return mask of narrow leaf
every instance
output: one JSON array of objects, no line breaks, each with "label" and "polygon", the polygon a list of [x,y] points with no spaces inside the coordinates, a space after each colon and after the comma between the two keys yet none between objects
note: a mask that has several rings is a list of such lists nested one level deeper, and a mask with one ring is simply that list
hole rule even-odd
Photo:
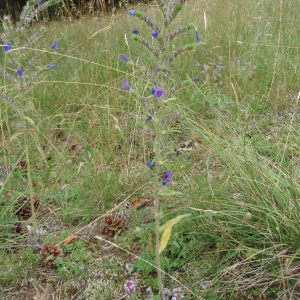
[{"label": "narrow leaf", "polygon": [[166,247],[170,238],[172,229],[172,227],[167,227],[169,228],[166,228],[162,235],[159,251],[159,254],[161,254]]}]

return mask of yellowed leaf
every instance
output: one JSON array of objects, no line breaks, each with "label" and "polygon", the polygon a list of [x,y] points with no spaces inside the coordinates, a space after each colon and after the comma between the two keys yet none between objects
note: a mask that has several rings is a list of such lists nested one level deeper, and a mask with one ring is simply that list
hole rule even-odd
[{"label": "yellowed leaf", "polygon": [[180,215],[172,219],[167,221],[165,224],[160,227],[160,232],[164,231],[167,228],[171,228],[178,223],[184,218],[190,216],[190,214],[186,214],[184,215]]},{"label": "yellowed leaf", "polygon": [[161,240],[159,251],[159,254],[161,254],[166,247],[170,238],[172,229],[172,227],[167,227],[164,231],[162,235]]}]

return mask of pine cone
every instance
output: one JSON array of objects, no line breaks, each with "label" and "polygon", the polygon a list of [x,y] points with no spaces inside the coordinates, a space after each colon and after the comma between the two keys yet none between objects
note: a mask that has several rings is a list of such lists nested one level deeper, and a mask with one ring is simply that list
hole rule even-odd
[{"label": "pine cone", "polygon": [[111,215],[109,215],[104,218],[104,224],[103,222],[104,227],[103,230],[103,234],[105,234],[110,237],[112,237],[116,234],[122,231],[126,226],[125,222],[120,219]]},{"label": "pine cone", "polygon": [[[19,198],[15,206],[15,213],[19,219],[20,220],[26,220],[30,218],[32,213],[31,211],[31,207],[30,198],[28,195],[23,195],[23,196]],[[34,207],[36,211],[38,207],[40,202],[40,201],[39,197],[36,195],[33,196],[34,200]]]},{"label": "pine cone", "polygon": [[48,268],[54,268],[54,261],[58,258],[64,255],[59,247],[59,246],[52,245],[51,243],[47,244],[43,244],[41,248],[40,253],[41,259],[44,265]]},{"label": "pine cone", "polygon": [[23,223],[17,222],[19,223],[16,223],[12,229],[13,233],[18,235],[22,235],[27,233],[28,231],[26,227]]},{"label": "pine cone", "polygon": [[23,172],[27,172],[28,164],[27,166],[27,161],[25,160],[20,160],[18,165],[22,173]]}]

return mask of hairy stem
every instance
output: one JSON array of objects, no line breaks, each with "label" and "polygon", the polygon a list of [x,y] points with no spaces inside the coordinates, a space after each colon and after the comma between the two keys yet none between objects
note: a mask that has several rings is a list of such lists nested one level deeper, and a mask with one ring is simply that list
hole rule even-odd
[{"label": "hairy stem", "polygon": [[[161,298],[163,295],[163,287],[162,276],[160,256],[159,252],[160,244],[160,202],[159,193],[160,185],[159,187],[160,177],[160,170],[159,166],[160,162],[161,138],[161,127],[160,122],[161,122],[158,109],[157,112],[157,119],[155,123],[155,141],[154,145],[155,157],[155,163],[156,161],[155,167],[154,196],[154,201],[155,205],[154,209],[155,217],[155,234],[156,238],[155,247],[156,260],[157,272],[157,277],[159,289],[159,294]],[[156,105],[156,108],[158,108],[158,105]]]}]

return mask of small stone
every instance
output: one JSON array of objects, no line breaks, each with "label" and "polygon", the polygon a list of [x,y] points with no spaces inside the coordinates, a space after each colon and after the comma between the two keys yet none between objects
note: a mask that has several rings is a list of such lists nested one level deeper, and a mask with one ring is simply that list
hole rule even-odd
[{"label": "small stone", "polygon": [[126,275],[131,276],[133,271],[133,265],[129,263],[126,263],[125,266],[125,271]]}]

